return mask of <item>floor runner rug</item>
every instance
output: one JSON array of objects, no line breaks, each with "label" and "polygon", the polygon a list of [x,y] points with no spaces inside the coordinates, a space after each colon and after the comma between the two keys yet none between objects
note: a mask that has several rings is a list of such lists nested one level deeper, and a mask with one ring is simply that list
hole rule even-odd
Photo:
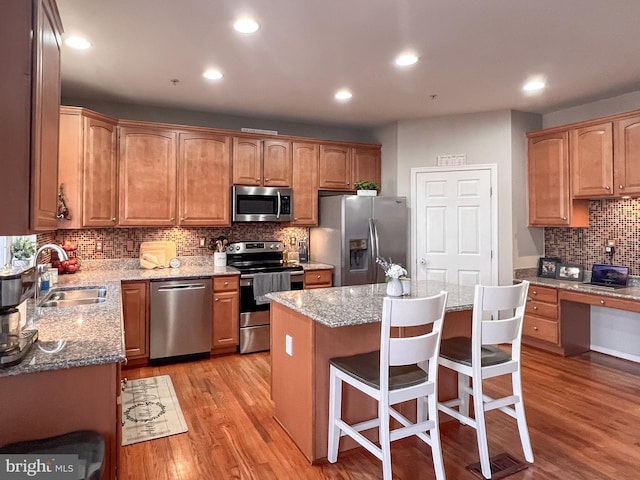
[{"label": "floor runner rug", "polygon": [[126,384],[122,394],[122,446],[186,432],[188,429],[181,409],[179,405],[171,379],[169,375],[165,375],[133,380],[129,380]]}]

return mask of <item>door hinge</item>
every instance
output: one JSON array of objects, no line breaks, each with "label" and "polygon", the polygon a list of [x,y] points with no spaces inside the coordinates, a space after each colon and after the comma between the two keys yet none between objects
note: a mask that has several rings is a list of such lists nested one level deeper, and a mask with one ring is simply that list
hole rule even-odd
[{"label": "door hinge", "polygon": [[490,258],[493,259],[493,250],[491,250],[490,253]]}]

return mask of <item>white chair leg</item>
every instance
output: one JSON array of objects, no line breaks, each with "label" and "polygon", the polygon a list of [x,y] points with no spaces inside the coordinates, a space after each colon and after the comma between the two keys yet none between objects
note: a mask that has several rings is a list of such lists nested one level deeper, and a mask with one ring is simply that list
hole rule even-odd
[{"label": "white chair leg", "polygon": [[379,428],[379,441],[381,446],[383,474],[383,480],[392,480],[392,471],[390,445],[390,426],[389,405],[380,399],[378,408],[379,412],[379,419],[380,423]]},{"label": "white chair leg", "polygon": [[328,451],[327,458],[330,463],[334,463],[337,461],[340,435],[340,429],[336,424],[336,419],[341,417],[342,384],[342,380],[337,376],[335,368],[331,365],[330,370],[330,382],[329,405],[328,445]]},{"label": "white chair leg", "polygon": [[479,380],[474,382],[473,389],[474,415],[476,423],[476,430],[479,455],[482,473],[485,478],[490,479],[491,475],[487,434],[485,421],[483,395],[482,388],[482,382]]},{"label": "white chair leg", "polygon": [[430,395],[427,400],[429,415],[429,419],[434,421],[434,427],[429,432],[431,442],[432,456],[436,480],[445,480],[446,478],[443,461],[439,425],[438,410],[437,399],[435,395]]},{"label": "white chair leg", "polygon": [[468,392],[469,382],[469,377],[461,373],[458,373],[458,398],[460,399],[459,412],[463,415],[469,417],[469,396]]},{"label": "white chair leg", "polygon": [[515,404],[516,415],[522,446],[525,458],[529,463],[533,463],[534,459],[529,435],[524,408],[523,397],[520,374],[519,372],[514,372],[512,375],[512,383],[514,395],[519,397],[520,401]]}]

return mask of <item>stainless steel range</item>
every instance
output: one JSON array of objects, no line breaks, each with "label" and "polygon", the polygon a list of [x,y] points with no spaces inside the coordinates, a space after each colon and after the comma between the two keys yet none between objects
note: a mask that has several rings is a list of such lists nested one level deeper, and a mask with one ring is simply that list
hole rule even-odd
[{"label": "stainless steel range", "polygon": [[283,260],[284,244],[278,241],[250,241],[233,243],[227,247],[227,265],[236,268],[241,271],[240,282],[240,325],[239,348],[241,353],[248,353],[269,350],[270,346],[270,331],[269,302],[262,299],[265,282],[271,282],[274,287],[272,291],[285,290],[287,285],[293,290],[301,290],[303,286],[303,270],[301,265],[284,264]]}]

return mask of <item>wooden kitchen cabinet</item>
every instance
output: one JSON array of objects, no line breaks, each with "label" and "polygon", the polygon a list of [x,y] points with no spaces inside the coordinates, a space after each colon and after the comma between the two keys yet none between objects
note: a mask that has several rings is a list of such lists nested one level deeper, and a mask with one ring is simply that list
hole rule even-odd
[{"label": "wooden kitchen cabinet", "polygon": [[119,226],[173,226],[176,222],[176,178],[177,174],[176,161],[177,132],[173,129],[126,123],[118,127],[119,159]]},{"label": "wooden kitchen cabinet", "polygon": [[560,341],[559,337],[558,304],[558,298],[557,289],[551,287],[547,287],[535,285],[530,285],[528,295],[531,299],[526,306],[523,328],[523,342],[534,346],[551,347],[552,351],[556,351]]},{"label": "wooden kitchen cabinet", "polygon": [[63,189],[70,213],[70,219],[58,219],[58,229],[76,229],[84,227],[112,227],[116,225],[117,217],[117,195],[116,130],[117,120],[82,108],[62,106],[60,110],[60,135],[58,177],[59,184],[63,185]]},{"label": "wooden kitchen cabinet", "polygon": [[125,338],[125,346],[128,366],[139,364],[146,364],[149,358],[149,281],[123,281],[121,285],[122,299],[123,318]]},{"label": "wooden kitchen cabinet", "polygon": [[624,196],[631,195],[636,196],[640,194],[640,115],[636,114],[631,116],[614,121],[614,191],[617,196]]},{"label": "wooden kitchen cabinet", "polygon": [[344,145],[320,144],[319,171],[319,188],[323,189],[338,190],[353,190],[351,178],[351,151],[350,147]]},{"label": "wooden kitchen cabinet", "polygon": [[570,129],[570,150],[573,194],[573,198],[591,198],[612,197],[614,193],[613,162],[613,125],[611,121],[602,123]]},{"label": "wooden kitchen cabinet", "polygon": [[304,288],[307,289],[323,288],[332,287],[332,269],[315,269],[313,270],[305,270],[304,275]]},{"label": "wooden kitchen cabinet", "polygon": [[319,146],[313,143],[293,142],[292,146],[293,164],[293,212],[294,216],[293,225],[302,226],[316,226],[318,223],[318,176]]},{"label": "wooden kitchen cabinet", "polygon": [[354,147],[352,150],[352,171],[351,175],[352,185],[360,181],[368,181],[376,183],[379,192],[381,187],[381,155],[380,148]]},{"label": "wooden kitchen cabinet", "polygon": [[212,354],[227,353],[232,353],[236,351],[239,344],[239,275],[231,276],[217,276],[213,277],[213,303]]},{"label": "wooden kitchen cabinet", "polygon": [[3,46],[2,57],[3,72],[0,76],[0,102],[2,106],[2,117],[0,121],[0,141],[3,157],[7,160],[3,164],[3,196],[11,201],[11,207],[0,212],[0,235],[21,235],[33,232],[53,230],[57,228],[57,204],[58,140],[60,93],[60,58],[62,25],[55,0],[35,0],[28,1],[4,2],[0,19],[0,37]]},{"label": "wooden kitchen cabinet", "polygon": [[203,131],[199,132],[180,133],[178,143],[178,171],[179,225],[184,226],[231,226],[230,188],[231,168],[231,159],[230,155],[231,137]]},{"label": "wooden kitchen cabinet", "polygon": [[291,150],[291,142],[272,139],[233,137],[233,184],[237,185],[290,187],[292,179]]},{"label": "wooden kitchen cabinet", "polygon": [[528,134],[528,174],[529,226],[563,226],[584,227],[589,225],[588,200],[573,200],[571,195],[569,153],[569,136],[568,131],[555,131],[550,133],[536,134],[532,133]]}]

